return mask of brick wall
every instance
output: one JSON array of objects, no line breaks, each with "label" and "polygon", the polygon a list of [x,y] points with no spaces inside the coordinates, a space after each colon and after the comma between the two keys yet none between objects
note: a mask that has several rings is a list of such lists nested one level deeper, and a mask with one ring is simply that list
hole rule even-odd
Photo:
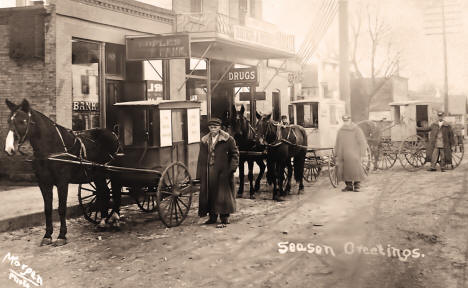
[{"label": "brick wall", "polygon": [[[55,92],[56,88],[55,71],[56,67],[55,62],[55,43],[54,6],[38,7],[27,7],[0,9],[0,51],[0,137],[1,141],[0,147],[3,152],[4,148],[4,140],[8,131],[7,122],[10,112],[5,104],[5,99],[8,99],[15,103],[20,103],[23,99],[27,99],[33,108],[54,119],[56,115]],[[44,32],[44,36],[36,39],[42,39],[44,42],[43,58],[39,58],[25,57],[27,58],[12,59],[10,56],[10,33],[13,23],[12,18],[20,16],[25,14],[36,15],[43,18],[44,29],[37,29]],[[0,178],[8,178],[16,180],[23,180],[32,179],[32,170],[29,163],[25,160],[32,158],[32,150],[25,145],[27,155],[23,156],[19,156],[7,157],[5,153],[0,153]]]}]

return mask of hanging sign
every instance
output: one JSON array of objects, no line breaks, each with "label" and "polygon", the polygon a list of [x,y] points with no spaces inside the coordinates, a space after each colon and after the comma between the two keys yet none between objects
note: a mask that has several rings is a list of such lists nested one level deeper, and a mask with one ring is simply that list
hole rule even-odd
[{"label": "hanging sign", "polygon": [[188,34],[177,34],[173,35],[157,35],[149,37],[142,37],[126,38],[126,59],[129,61],[157,60],[181,58],[190,58],[190,42]]},{"label": "hanging sign", "polygon": [[[250,101],[251,99],[251,93],[249,92],[240,92],[239,95],[239,101]],[[266,100],[266,92],[255,92],[254,99],[255,100]]]},{"label": "hanging sign", "polygon": [[257,67],[251,67],[247,68],[234,68],[230,69],[222,81],[226,84],[231,84],[235,86],[258,86],[258,76]]},{"label": "hanging sign", "polygon": [[172,127],[171,123],[172,117],[171,110],[160,110],[160,147],[172,146]]}]

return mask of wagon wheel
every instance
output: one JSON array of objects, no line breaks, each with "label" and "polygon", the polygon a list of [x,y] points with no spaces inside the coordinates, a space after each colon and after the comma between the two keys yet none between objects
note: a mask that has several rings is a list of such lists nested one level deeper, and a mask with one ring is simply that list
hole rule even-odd
[{"label": "wagon wheel", "polygon": [[454,169],[459,166],[463,158],[464,154],[464,146],[462,141],[461,143],[457,143],[456,145],[452,147],[452,153],[451,151],[452,157],[452,161],[451,165],[452,169]]},{"label": "wagon wheel", "polygon": [[392,150],[392,146],[391,143],[382,143],[382,145],[378,150],[376,162],[377,162],[377,168],[382,170],[386,170],[392,168],[395,163],[397,159],[397,154],[396,152]]},{"label": "wagon wheel", "polygon": [[173,162],[163,172],[159,181],[156,198],[160,217],[163,223],[168,227],[172,227],[180,225],[186,217],[191,206],[193,190],[192,187],[193,186],[192,179],[188,170],[185,165],[179,162]]},{"label": "wagon wheel", "polygon": [[372,157],[371,150],[369,146],[370,145],[367,145],[366,152],[365,156],[361,159],[361,164],[364,171],[366,175],[368,175],[370,170],[371,164],[372,160],[371,162]]},{"label": "wagon wheel", "polygon": [[304,180],[308,182],[316,182],[318,177],[319,177],[321,170],[321,166],[320,168],[316,159],[308,159],[310,160],[306,160],[304,172]]},{"label": "wagon wheel", "polygon": [[155,211],[157,207],[156,195],[157,193],[157,187],[155,184],[154,186],[132,187],[131,194],[141,211],[148,213]]},{"label": "wagon wheel", "polygon": [[408,171],[412,172],[416,171],[422,167],[423,167],[426,161],[426,142],[420,135],[414,135],[407,138],[401,143],[398,154],[399,156],[399,160],[404,169],[408,170]]},{"label": "wagon wheel", "polygon": [[333,153],[329,156],[328,163],[328,169],[330,182],[332,185],[332,186],[336,188],[338,185],[338,178],[336,168],[336,161],[335,156]]},{"label": "wagon wheel", "polygon": [[[83,212],[85,219],[92,223],[96,224],[100,222],[100,217],[97,215],[100,214],[99,208],[97,204],[97,196],[96,192],[97,192],[96,184],[93,182],[88,182],[90,183],[79,184],[78,189],[78,195],[79,205]],[[110,181],[110,179],[106,179],[106,184],[110,192],[110,200],[108,208],[108,216],[112,211],[112,191]]]}]

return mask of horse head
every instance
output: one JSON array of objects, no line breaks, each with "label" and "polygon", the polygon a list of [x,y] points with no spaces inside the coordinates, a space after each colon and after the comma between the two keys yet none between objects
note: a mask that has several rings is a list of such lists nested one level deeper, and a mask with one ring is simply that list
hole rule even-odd
[{"label": "horse head", "polygon": [[[8,132],[5,143],[5,150],[8,155],[13,155],[19,148],[29,137],[31,133],[32,126],[34,123],[31,118],[31,109],[28,101],[24,99],[21,104],[17,105],[6,99],[6,105],[10,108],[11,113],[8,119],[9,132]],[[17,141],[18,147],[16,149],[15,143],[15,139]]]},{"label": "horse head", "polygon": [[260,114],[256,111],[256,116],[258,120],[256,126],[256,132],[258,137],[258,141],[263,145],[267,143],[271,144],[276,141],[277,137],[277,132],[276,125],[272,119],[271,118],[272,113],[268,114]]}]

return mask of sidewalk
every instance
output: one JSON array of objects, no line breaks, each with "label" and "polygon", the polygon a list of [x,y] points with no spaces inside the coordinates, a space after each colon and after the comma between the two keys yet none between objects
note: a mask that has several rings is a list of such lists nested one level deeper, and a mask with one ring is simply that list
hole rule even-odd
[{"label": "sidewalk", "polygon": [[[2,207],[0,210],[0,232],[8,231],[28,227],[40,225],[45,225],[44,207],[42,195],[38,186],[27,186],[0,192],[0,201]],[[82,214],[81,208],[78,205],[78,199],[77,194],[78,184],[70,184],[69,189],[67,207],[67,218],[75,217]],[[54,188],[53,212],[52,215],[54,221],[59,221],[58,211],[58,198],[55,186]]]},{"label": "sidewalk", "polygon": [[[29,227],[41,225],[45,225],[45,220],[43,199],[39,187],[35,184],[30,184],[34,186],[17,187],[4,191],[0,191],[0,232],[9,231]],[[78,188],[78,184],[69,184],[67,204],[67,218],[81,217],[83,213],[79,204],[77,194]],[[54,186],[53,197],[53,210],[52,215],[53,221],[59,221],[58,208],[58,198],[56,188]],[[248,183],[247,175],[248,171],[247,162],[245,165],[245,172],[244,182]],[[259,170],[258,165],[254,165],[254,172],[255,178]],[[238,184],[238,170],[235,175]],[[130,203],[135,203],[130,198]],[[124,198],[123,200],[123,204],[125,204]]]}]

